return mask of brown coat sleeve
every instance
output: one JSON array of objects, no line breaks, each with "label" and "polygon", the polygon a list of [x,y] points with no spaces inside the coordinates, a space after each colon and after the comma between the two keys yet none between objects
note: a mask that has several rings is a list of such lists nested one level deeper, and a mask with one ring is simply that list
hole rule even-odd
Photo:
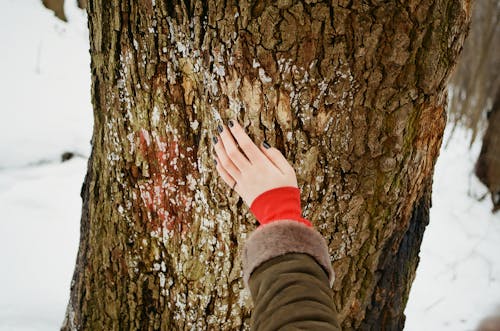
[{"label": "brown coat sleeve", "polygon": [[254,231],[245,244],[242,258],[245,284],[250,291],[254,305],[251,321],[251,329],[260,331],[293,330],[340,330],[335,307],[333,302],[331,288],[334,278],[326,243],[321,234],[314,229],[295,221],[282,220],[273,222]]}]

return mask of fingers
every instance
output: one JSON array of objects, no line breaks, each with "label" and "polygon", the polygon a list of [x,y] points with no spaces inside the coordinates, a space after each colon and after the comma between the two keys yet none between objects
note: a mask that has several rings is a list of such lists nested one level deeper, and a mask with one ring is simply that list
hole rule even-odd
[{"label": "fingers", "polygon": [[[279,150],[275,148],[268,145],[265,141],[260,147],[260,149],[277,168],[284,174],[288,174],[291,172],[295,172],[293,168]],[[270,147],[266,149],[266,145]]]},{"label": "fingers", "polygon": [[238,144],[245,154],[252,164],[255,161],[268,161],[264,156],[259,148],[255,144],[238,122],[234,120],[229,120],[229,127],[230,131],[236,140]]},{"label": "fingers", "polygon": [[231,189],[236,181],[226,170],[221,164],[220,160],[215,156],[214,155],[216,165],[216,169],[223,180]]},{"label": "fingers", "polygon": [[236,179],[239,177],[240,171],[238,168],[232,161],[227,154],[224,148],[224,147],[217,137],[213,136],[213,142],[214,148],[218,158],[217,160],[218,162],[218,167],[222,167],[232,178]]},{"label": "fingers", "polygon": [[[253,165],[264,164],[271,166],[285,175],[291,175],[295,176],[295,171],[291,165],[278,149],[270,146],[265,142],[257,147],[237,121],[232,120],[229,122],[230,128],[220,124],[218,126],[220,140],[213,136],[214,146],[217,156],[216,161],[218,161],[217,168],[227,185],[232,186],[236,180],[237,182],[243,173]],[[239,146],[243,150],[243,154],[239,149]]]},{"label": "fingers", "polygon": [[237,144],[228,128],[224,125],[219,124],[218,129],[221,139],[222,144],[224,149],[224,151],[227,155],[240,171],[245,169],[252,164],[250,162],[240,151]]}]

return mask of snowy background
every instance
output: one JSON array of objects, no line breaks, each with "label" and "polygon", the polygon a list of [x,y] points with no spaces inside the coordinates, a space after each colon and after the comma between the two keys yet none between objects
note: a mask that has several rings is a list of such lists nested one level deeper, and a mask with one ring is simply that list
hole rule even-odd
[{"label": "snowy background", "polygon": [[[92,124],[92,109],[90,101],[90,79],[87,25],[85,14],[74,5],[75,1],[67,1],[66,10],[69,23],[59,21],[36,0],[0,0],[0,11],[2,51],[0,55],[0,94],[2,102],[0,128],[0,304],[0,330],[57,330],[61,325],[69,296],[69,289],[78,247],[81,206],[80,191],[86,169],[86,159],[89,155]],[[448,130],[436,168],[431,222],[425,233],[419,266],[406,311],[407,316],[406,331],[443,330],[447,331],[474,330],[479,320],[500,306],[500,214],[490,214],[491,204],[488,198],[478,203],[477,198],[486,191],[471,173],[480,147],[477,143],[469,151],[467,132],[458,129],[450,139]],[[64,152],[73,152],[78,156],[64,163],[59,160]]]}]

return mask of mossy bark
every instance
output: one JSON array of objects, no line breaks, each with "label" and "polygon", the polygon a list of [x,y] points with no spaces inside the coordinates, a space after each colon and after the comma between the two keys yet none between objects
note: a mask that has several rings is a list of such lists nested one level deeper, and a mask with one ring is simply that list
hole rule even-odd
[{"label": "mossy bark", "polygon": [[421,238],[427,221],[433,168],[440,146],[445,123],[445,84],[465,38],[470,14],[469,0],[351,1],[108,1],[88,1],[94,118],[93,147],[82,195],[83,199],[80,246],[63,330],[248,330],[252,305],[243,287],[239,255],[245,239],[257,224],[236,193],[231,195],[213,167],[211,140],[217,121],[236,117],[258,143],[264,139],[281,150],[297,171],[304,214],[327,239],[337,279],[334,286],[335,300],[344,330],[399,330],[405,325],[403,311],[415,272]]}]

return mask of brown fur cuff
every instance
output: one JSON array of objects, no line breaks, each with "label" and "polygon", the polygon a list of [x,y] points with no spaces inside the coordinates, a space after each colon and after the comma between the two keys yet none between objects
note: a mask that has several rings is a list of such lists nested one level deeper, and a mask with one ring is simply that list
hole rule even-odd
[{"label": "brown fur cuff", "polygon": [[270,259],[288,253],[306,253],[313,257],[323,268],[327,274],[330,282],[330,287],[333,285],[334,275],[326,242],[322,235],[315,229],[293,220],[282,220],[275,221],[260,227],[251,234],[245,243],[242,254],[243,273],[245,286],[248,288],[248,281],[252,272],[260,265]]}]

